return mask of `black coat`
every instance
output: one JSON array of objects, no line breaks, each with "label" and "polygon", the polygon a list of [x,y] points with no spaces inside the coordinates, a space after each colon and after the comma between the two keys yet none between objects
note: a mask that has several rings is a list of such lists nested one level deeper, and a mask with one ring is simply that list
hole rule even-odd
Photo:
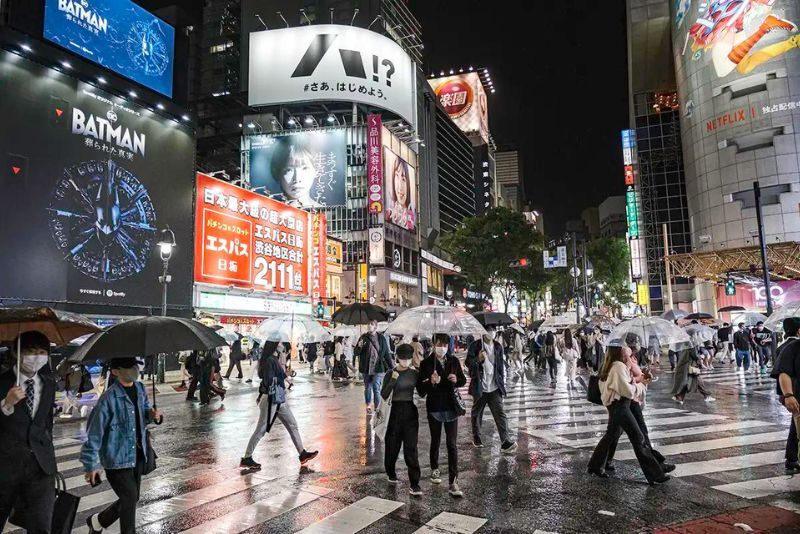
[{"label": "black coat", "polygon": [[[483,374],[483,366],[479,361],[479,355],[483,348],[482,339],[479,338],[469,346],[465,363],[469,371],[470,377],[470,382],[468,390],[469,394],[475,399],[481,397],[483,393],[481,383],[481,378]],[[494,381],[502,397],[506,395],[505,380],[505,362],[502,347],[498,341],[493,341],[495,358],[494,373]]]},{"label": "black coat", "polygon": [[[33,453],[44,474],[50,475],[56,472],[56,462],[52,436],[53,424],[53,407],[55,399],[56,385],[55,378],[48,365],[38,372],[42,382],[41,399],[32,420],[24,400],[15,405],[14,413],[8,417],[0,412],[0,481],[9,478],[1,473],[7,470],[19,469],[19,460]],[[16,375],[14,369],[8,369],[0,375],[0,399],[4,399],[10,390],[16,383]]]},{"label": "black coat", "polygon": [[[375,366],[375,375],[381,375],[394,367],[391,353],[385,337],[381,333],[377,334],[378,342],[378,360]],[[369,334],[363,334],[359,340],[355,349],[359,359],[359,372],[363,374],[368,374],[369,368],[369,344],[371,343]]]},{"label": "black coat", "polygon": [[[466,378],[459,360],[451,354],[446,355],[444,365],[439,362],[435,354],[432,354],[421,361],[417,388],[420,395],[426,398],[426,407],[428,412],[455,411],[453,389],[463,387],[466,383]],[[437,385],[431,384],[431,378],[435,368],[441,380]],[[456,375],[457,379],[455,385],[446,378],[451,373]]]}]

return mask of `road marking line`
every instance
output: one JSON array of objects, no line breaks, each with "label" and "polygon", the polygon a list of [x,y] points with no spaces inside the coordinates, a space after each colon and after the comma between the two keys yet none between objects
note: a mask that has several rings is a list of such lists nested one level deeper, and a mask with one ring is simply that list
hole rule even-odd
[{"label": "road marking line", "polygon": [[783,463],[785,454],[783,450],[781,450],[727,457],[711,460],[705,460],[696,462],[678,463],[674,472],[670,475],[677,477],[685,477],[727,471],[733,471],[768,465]]},{"label": "road marking line", "polygon": [[754,499],[787,492],[796,491],[800,491],[800,476],[786,475],[782,476],[759,479],[715,486],[711,488],[748,499]]},{"label": "road marking line", "polygon": [[74,459],[76,460],[71,460],[57,463],[57,471],[62,472],[82,467],[82,464],[79,459]]},{"label": "road marking line", "polygon": [[52,441],[55,448],[66,446],[70,446],[78,444],[81,444],[81,440],[74,438],[65,438]]},{"label": "road marking line", "polygon": [[[692,415],[664,418],[660,418],[647,422],[648,427],[653,427],[678,424],[691,423],[705,421],[725,420],[728,417],[714,414],[692,414]],[[576,434],[603,431],[607,428],[607,422],[606,424],[590,425],[586,425],[573,428],[559,429],[552,432],[557,435]]]},{"label": "road marking line", "polygon": [[55,458],[59,458],[74,454],[79,453],[83,445],[77,445],[75,446],[67,447],[56,449],[55,454]]},{"label": "road marking line", "polygon": [[[574,417],[573,414],[566,413],[562,410],[537,412],[529,413],[528,421],[525,426],[532,427],[565,424],[590,421],[608,421],[607,410],[603,407],[597,407],[601,409],[595,413],[591,413]],[[671,408],[645,410],[643,415],[650,416],[676,414],[687,414],[686,410]],[[540,420],[539,417],[552,417],[556,420]],[[563,419],[559,419],[555,416],[563,416]],[[723,418],[723,416],[717,416]]]},{"label": "road marking line", "polygon": [[[762,421],[740,421],[714,425],[700,426],[649,432],[649,436],[651,440],[696,435],[707,433],[720,432],[776,425],[773,423]],[[578,447],[596,446],[598,438],[594,437],[592,438],[579,439],[573,441],[573,446]],[[620,441],[628,441],[627,437],[624,433],[620,438]]]},{"label": "road marking line", "polygon": [[[679,444],[667,445],[662,445],[654,444],[653,447],[659,450],[660,453],[666,456],[705,451],[780,441],[786,440],[786,430],[773,432],[738,436],[708,440],[687,442]],[[633,449],[627,449],[616,453],[616,458],[623,460],[631,460],[636,458]]]},{"label": "road marking line", "polygon": [[368,496],[344,508],[298,532],[298,534],[354,534],[374,523],[403,506],[405,503]]},{"label": "road marking line", "polygon": [[449,512],[443,512],[433,518],[423,526],[414,532],[414,534],[440,534],[444,533],[451,534],[472,534],[483,526],[487,521],[487,519],[458,514]]},{"label": "road marking line", "polygon": [[193,534],[235,534],[249,529],[301,506],[314,501],[327,494],[330,490],[320,487],[307,486],[299,488],[288,489],[272,496],[236,510],[235,511],[181,532]]}]

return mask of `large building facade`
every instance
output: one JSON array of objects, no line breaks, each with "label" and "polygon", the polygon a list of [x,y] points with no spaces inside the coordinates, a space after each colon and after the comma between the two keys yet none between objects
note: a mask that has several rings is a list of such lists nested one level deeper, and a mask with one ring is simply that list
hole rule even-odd
[{"label": "large building facade", "polygon": [[515,148],[504,148],[500,147],[495,154],[495,179],[500,195],[502,205],[516,212],[521,212],[525,203],[523,181],[522,160],[522,156],[519,150]]}]

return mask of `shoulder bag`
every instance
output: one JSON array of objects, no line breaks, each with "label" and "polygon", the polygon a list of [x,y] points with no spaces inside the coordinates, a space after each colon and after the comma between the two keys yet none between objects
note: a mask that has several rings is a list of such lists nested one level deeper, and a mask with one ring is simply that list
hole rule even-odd
[{"label": "shoulder bag", "polygon": [[[458,416],[464,416],[466,413],[466,405],[458,389],[454,384],[450,384],[453,403],[454,409]],[[458,376],[457,371],[452,373]]]},{"label": "shoulder bag", "polygon": [[385,442],[390,414],[393,395],[390,395],[388,399],[384,400],[379,406],[375,413],[373,421],[373,429],[377,438]]},{"label": "shoulder bag", "polygon": [[587,400],[594,404],[601,405],[603,404],[599,385],[599,375],[593,373],[589,375],[589,379],[587,387]]}]

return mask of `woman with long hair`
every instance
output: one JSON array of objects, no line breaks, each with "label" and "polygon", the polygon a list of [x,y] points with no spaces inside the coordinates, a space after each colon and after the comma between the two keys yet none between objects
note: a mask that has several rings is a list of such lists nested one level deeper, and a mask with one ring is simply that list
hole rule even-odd
[{"label": "woman with long hair", "polygon": [[609,419],[606,432],[596,447],[588,464],[588,472],[602,478],[608,478],[605,468],[610,446],[617,441],[623,430],[628,437],[641,468],[650,484],[663,483],[670,479],[652,453],[630,409],[631,400],[642,396],[649,381],[648,377],[639,383],[632,382],[628,366],[631,351],[612,346],[608,348],[604,363],[599,375],[601,398],[609,413]]},{"label": "woman with long hair", "polygon": [[390,205],[388,211],[389,218],[392,223],[406,229],[413,229],[416,223],[413,205],[414,201],[413,194],[412,179],[408,163],[397,156],[393,164],[391,173],[392,193],[393,193]]},{"label": "woman with long hair", "polygon": [[578,348],[578,342],[574,338],[570,329],[565,329],[563,340],[559,340],[559,346],[560,354],[566,364],[565,375],[566,375],[569,387],[574,387],[574,381],[576,377],[577,369],[577,364],[580,354]]}]

